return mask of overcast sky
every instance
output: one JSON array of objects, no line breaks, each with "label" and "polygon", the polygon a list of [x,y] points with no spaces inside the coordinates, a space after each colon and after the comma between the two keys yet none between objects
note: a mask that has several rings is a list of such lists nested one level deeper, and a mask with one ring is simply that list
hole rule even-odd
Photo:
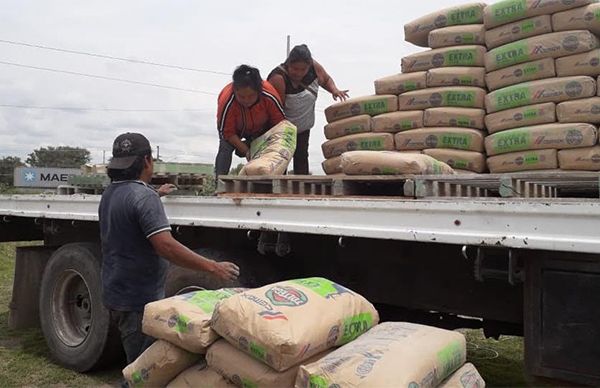
[{"label": "overcast sky", "polygon": [[[466,2],[454,0],[386,1],[381,0],[305,1],[300,2],[254,1],[120,0],[58,1],[3,0],[0,15],[0,40],[17,42],[229,73],[239,64],[246,63],[258,67],[265,79],[270,70],[285,59],[286,36],[290,34],[292,45],[306,43],[340,88],[349,89],[352,97],[372,94],[374,79],[400,72],[400,57],[423,49],[404,42],[403,24],[439,8]],[[101,163],[104,149],[108,159],[113,138],[123,131],[137,131],[145,134],[154,146],[159,145],[162,159],[169,161],[213,163],[218,141],[216,126],[216,95],[230,80],[230,76],[160,67],[66,53],[0,42],[0,62],[62,70],[194,90],[184,91],[91,78],[0,64],[0,104],[34,107],[90,108],[95,110],[77,111],[0,107],[0,156],[18,156],[24,159],[35,147],[64,145],[85,147],[91,151],[94,163]],[[326,122],[322,110],[334,102],[329,94],[321,89],[317,105],[317,122],[311,133],[310,152],[311,171],[321,174],[323,127]],[[106,109],[139,110],[173,110],[165,112],[106,111]]]}]

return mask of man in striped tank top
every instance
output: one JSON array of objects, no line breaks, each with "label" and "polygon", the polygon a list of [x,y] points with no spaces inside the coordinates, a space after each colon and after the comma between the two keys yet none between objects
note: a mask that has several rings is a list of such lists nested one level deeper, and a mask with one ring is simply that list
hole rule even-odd
[{"label": "man in striped tank top", "polygon": [[306,44],[294,46],[285,62],[274,69],[268,76],[268,81],[275,87],[284,104],[284,111],[287,119],[297,126],[297,145],[293,162],[293,170],[296,175],[309,174],[308,150],[310,130],[314,125],[315,119],[315,107],[319,86],[330,92],[335,100],[339,99],[343,101],[348,97],[348,90],[339,90],[334,81],[320,64],[312,58],[311,53]]}]

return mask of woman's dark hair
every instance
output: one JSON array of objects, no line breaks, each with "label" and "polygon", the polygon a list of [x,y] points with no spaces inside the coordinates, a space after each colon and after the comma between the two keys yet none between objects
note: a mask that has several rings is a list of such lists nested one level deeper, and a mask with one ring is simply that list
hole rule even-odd
[{"label": "woman's dark hair", "polygon": [[151,153],[142,155],[138,155],[132,165],[126,169],[107,169],[107,174],[110,178],[112,182],[118,181],[135,180],[139,179],[142,172],[144,168],[144,161],[146,157],[151,156]]},{"label": "woman's dark hair", "polygon": [[242,88],[249,87],[259,93],[262,91],[262,79],[260,73],[258,69],[247,65],[241,65],[236,68],[233,74],[233,85],[235,90]]},{"label": "woman's dark hair", "polygon": [[299,62],[304,62],[308,64],[313,64],[312,55],[309,49],[306,44],[302,44],[294,47],[290,52],[286,61],[286,64],[294,63]]}]

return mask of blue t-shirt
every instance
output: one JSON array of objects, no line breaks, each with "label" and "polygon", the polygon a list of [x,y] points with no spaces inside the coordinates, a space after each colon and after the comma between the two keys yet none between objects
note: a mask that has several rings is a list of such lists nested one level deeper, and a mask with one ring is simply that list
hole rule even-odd
[{"label": "blue t-shirt", "polygon": [[146,304],[164,297],[164,284],[168,263],[159,257],[148,239],[157,233],[171,229],[158,194],[155,190],[141,181],[122,181],[112,183],[103,193],[99,208],[99,216],[103,262],[102,267],[103,302],[109,309],[121,311],[142,311]]}]

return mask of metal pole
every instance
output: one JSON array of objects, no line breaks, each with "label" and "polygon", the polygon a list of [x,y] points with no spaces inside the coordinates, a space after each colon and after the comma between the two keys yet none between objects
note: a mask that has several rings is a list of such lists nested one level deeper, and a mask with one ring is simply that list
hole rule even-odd
[{"label": "metal pole", "polygon": [[102,155],[102,164],[105,164],[105,155],[106,151],[104,149],[102,152],[103,157]]},{"label": "metal pole", "polygon": [[290,35],[287,35],[287,43],[286,58],[289,56],[290,50]]},{"label": "metal pole", "polygon": [[158,144],[157,147],[156,145],[157,151],[156,160],[158,161],[160,158],[160,152]]}]

